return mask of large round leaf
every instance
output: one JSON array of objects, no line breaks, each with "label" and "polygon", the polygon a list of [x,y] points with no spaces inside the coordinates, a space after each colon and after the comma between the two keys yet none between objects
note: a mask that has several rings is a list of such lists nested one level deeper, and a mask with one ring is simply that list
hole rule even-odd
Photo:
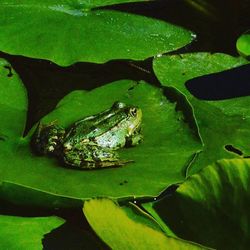
[{"label": "large round leaf", "polygon": [[237,249],[248,249],[250,242],[250,216],[249,212],[250,200],[250,160],[235,159],[233,160],[222,160],[210,166],[205,168],[198,174],[193,175],[177,189],[176,193],[171,197],[165,198],[159,202],[153,203],[151,207],[147,203],[145,206],[151,214],[157,214],[178,237],[197,242],[218,249],[232,250]]},{"label": "large round leaf", "polygon": [[10,64],[5,60],[0,58],[0,98],[1,96],[0,103],[0,115],[1,119],[0,126],[0,144],[2,140],[6,140],[13,139],[22,135],[23,131],[25,127],[27,107],[27,96],[26,91],[21,81],[18,76],[12,68]]},{"label": "large round leaf", "polygon": [[109,10],[100,9],[96,9],[96,7],[125,2],[135,2],[118,0],[106,1],[79,1],[57,0],[50,1],[26,0],[21,2],[16,0],[6,0],[0,2],[0,50],[12,54],[22,55],[34,58],[48,59],[62,66],[66,66],[79,61],[102,63],[114,59],[134,59],[141,60],[159,54],[177,49],[191,42],[193,38],[193,33],[180,27],[158,20],[141,16]]},{"label": "large round leaf", "polygon": [[56,228],[63,224],[64,220],[57,217],[39,217],[31,218],[27,217],[7,216],[0,215],[0,249],[17,250],[15,249],[22,250],[36,250],[43,249],[42,240],[45,234],[49,233],[52,229]]},{"label": "large round leaf", "polygon": [[223,54],[195,53],[193,54],[188,54],[168,56],[161,57],[154,60],[154,70],[161,83],[165,86],[173,87],[182,93],[189,102],[192,105],[199,129],[199,131],[204,143],[204,147],[203,151],[196,159],[196,161],[190,170],[189,174],[193,173],[218,159],[225,158],[231,158],[238,157],[240,153],[245,156],[250,155],[250,144],[248,139],[250,136],[250,114],[249,107],[250,97],[245,97],[216,101],[210,101],[200,100],[194,97],[188,90],[185,85],[186,81],[193,78],[213,73],[240,66],[248,62],[241,58],[235,58],[231,56]]},{"label": "large round leaf", "polygon": [[207,248],[196,244],[179,239],[166,236],[160,229],[158,225],[150,217],[145,215],[142,211],[134,207],[120,207],[110,200],[104,199],[102,200],[91,200],[84,203],[83,211],[89,223],[103,241],[107,243],[112,249],[132,249],[159,249],[163,250],[178,249],[207,249]]},{"label": "large round leaf", "polygon": [[[188,110],[184,103],[177,103],[178,111],[175,103],[168,101],[162,90],[143,82],[138,84],[128,80],[125,80],[106,85],[89,92],[83,91],[74,91],[62,100],[54,111],[42,119],[42,124],[56,121],[61,125],[67,127],[75,121],[85,116],[95,114],[110,107],[114,102],[118,100],[141,107],[143,114],[143,121],[142,125],[144,141],[136,147],[119,150],[121,158],[136,161],[119,168],[85,171],[81,171],[62,167],[56,158],[42,157],[34,155],[31,151],[29,143],[32,132],[27,137],[12,141],[2,142],[0,154],[1,179],[2,183],[1,190],[1,195],[9,199],[23,203],[28,202],[48,206],[59,206],[68,204],[69,197],[76,199],[85,199],[98,196],[121,198],[126,197],[156,196],[167,186],[184,180],[186,169],[192,161],[195,154],[199,150],[201,145],[197,130],[189,116],[190,110]],[[64,197],[62,201],[57,197]],[[52,198],[51,194],[58,198]],[[9,145],[13,146],[11,151]],[[74,202],[69,204],[75,206]],[[47,193],[39,192],[39,190]]]}]

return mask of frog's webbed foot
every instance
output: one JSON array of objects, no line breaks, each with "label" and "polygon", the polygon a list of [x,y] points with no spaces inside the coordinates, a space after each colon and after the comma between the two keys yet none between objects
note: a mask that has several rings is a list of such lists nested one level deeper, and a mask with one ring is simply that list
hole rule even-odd
[{"label": "frog's webbed foot", "polygon": [[54,122],[51,123],[46,125],[39,122],[39,123],[33,135],[31,140],[31,144],[32,150],[36,153],[40,155],[53,154],[57,154],[58,148],[61,147],[62,142],[65,134],[65,130]]},{"label": "frog's webbed foot", "polygon": [[87,144],[72,148],[69,150],[65,149],[63,157],[63,162],[68,166],[73,168],[84,169],[99,169],[104,168],[119,167],[124,165],[128,163],[133,161],[120,160],[118,156],[117,152],[111,150],[107,148],[102,148],[95,144],[91,145],[92,144]]},{"label": "frog's webbed foot", "polygon": [[141,143],[143,139],[143,135],[139,132],[135,134],[134,134],[128,138],[126,140],[126,147],[136,146],[137,145]]}]

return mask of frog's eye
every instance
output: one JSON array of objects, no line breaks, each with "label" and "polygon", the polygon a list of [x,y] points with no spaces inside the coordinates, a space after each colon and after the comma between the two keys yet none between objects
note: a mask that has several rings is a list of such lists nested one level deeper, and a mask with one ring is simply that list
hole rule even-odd
[{"label": "frog's eye", "polygon": [[137,109],[135,108],[130,108],[130,113],[134,118],[137,114]]}]

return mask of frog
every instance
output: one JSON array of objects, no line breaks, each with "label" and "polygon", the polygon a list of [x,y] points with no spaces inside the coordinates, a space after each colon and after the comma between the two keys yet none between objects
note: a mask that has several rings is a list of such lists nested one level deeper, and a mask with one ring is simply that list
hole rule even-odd
[{"label": "frog", "polygon": [[134,160],[121,160],[119,154],[117,151],[124,147],[132,147],[140,144],[143,139],[143,136],[141,131],[142,115],[142,111],[139,107],[132,105],[128,105],[123,102],[115,101],[111,107],[97,114],[84,117],[66,128],[58,125],[56,121],[46,124],[39,123],[31,139],[31,145],[32,149],[36,154],[41,155],[56,156],[64,166],[79,169],[97,169],[115,167],[120,167]]}]

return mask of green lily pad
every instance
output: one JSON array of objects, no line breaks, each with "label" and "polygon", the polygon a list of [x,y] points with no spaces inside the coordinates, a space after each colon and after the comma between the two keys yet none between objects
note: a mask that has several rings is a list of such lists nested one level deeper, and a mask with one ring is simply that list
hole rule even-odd
[{"label": "green lily pad", "polygon": [[[134,160],[134,162],[119,168],[85,171],[81,171],[62,167],[56,158],[42,157],[33,154],[29,144],[34,128],[25,139],[20,133],[18,138],[13,137],[8,140],[1,141],[0,159],[1,179],[2,184],[0,190],[1,196],[14,202],[25,203],[31,203],[42,206],[72,206],[79,205],[80,200],[95,197],[110,197],[121,198],[151,196],[156,196],[169,185],[183,181],[186,169],[192,161],[195,154],[202,147],[196,128],[190,120],[190,110],[183,104],[168,101],[162,90],[143,82],[138,83],[128,80],[121,80],[90,91],[73,91],[60,102],[55,110],[42,119],[42,123],[48,123],[55,121],[65,127],[85,116],[95,114],[108,108],[117,100],[138,106],[142,109],[143,115],[142,125],[144,141],[136,147],[120,149],[119,153],[122,159]],[[15,123],[15,118],[10,111],[8,119]],[[1,86],[4,95],[4,81]],[[12,95],[18,95],[17,91],[13,91]],[[2,79],[8,82],[8,78]]]},{"label": "green lily pad", "polygon": [[166,224],[168,228],[174,232],[177,236],[187,240],[194,241],[218,249],[234,250],[235,249],[248,249],[250,242],[250,216],[249,212],[250,200],[250,159],[234,159],[232,160],[222,160],[205,168],[197,174],[191,176],[180,186],[172,197],[165,198],[158,202],[151,204],[145,204],[145,208],[152,214],[157,214]]},{"label": "green lily pad", "polygon": [[250,57],[250,31],[247,32],[241,35],[238,39],[236,43],[236,46],[239,53],[240,54],[243,56],[248,57]]},{"label": "green lily pad", "polygon": [[18,137],[22,134],[25,127],[27,108],[28,101],[27,98],[27,94],[22,82],[19,77],[12,68],[10,64],[5,60],[0,58],[0,94],[1,98],[0,103],[0,117],[2,117],[0,125],[0,142],[12,138]]},{"label": "green lily pad", "polygon": [[196,244],[179,239],[166,236],[160,229],[158,225],[148,216],[136,207],[120,207],[110,200],[106,199],[102,199],[100,200],[91,200],[84,203],[83,211],[89,223],[101,239],[113,249],[161,249],[207,249],[207,248]]},{"label": "green lily pad", "polygon": [[199,100],[192,95],[185,86],[185,82],[190,79],[200,76],[213,73],[240,66],[249,62],[242,58],[237,58],[224,54],[194,53],[181,55],[165,56],[154,60],[154,70],[162,85],[174,88],[183,94],[183,98],[187,100],[193,108],[195,117],[198,125],[200,134],[204,144],[203,152],[199,154],[191,168],[189,170],[189,174],[192,174],[209,164],[219,159],[240,157],[239,154],[243,156],[250,156],[249,140],[250,134],[250,112],[248,107],[250,102],[250,97],[243,97],[217,101],[211,101]]},{"label": "green lily pad", "polygon": [[0,215],[0,249],[17,250],[36,250],[43,249],[42,240],[45,234],[49,233],[53,229],[58,227],[65,222],[64,220],[57,217],[33,217],[35,218],[28,217],[24,217],[10,216]]},{"label": "green lily pad", "polygon": [[177,49],[184,46],[192,41],[194,34],[191,32],[175,25],[143,16],[104,9],[96,8],[117,3],[136,2],[132,0],[124,1],[120,0],[104,1],[87,0],[81,1],[56,0],[50,1],[26,0],[21,3],[17,0],[9,0],[0,2],[0,50],[11,54],[50,60],[61,66],[67,66],[80,61],[100,63],[115,59],[131,59],[140,60]]}]

